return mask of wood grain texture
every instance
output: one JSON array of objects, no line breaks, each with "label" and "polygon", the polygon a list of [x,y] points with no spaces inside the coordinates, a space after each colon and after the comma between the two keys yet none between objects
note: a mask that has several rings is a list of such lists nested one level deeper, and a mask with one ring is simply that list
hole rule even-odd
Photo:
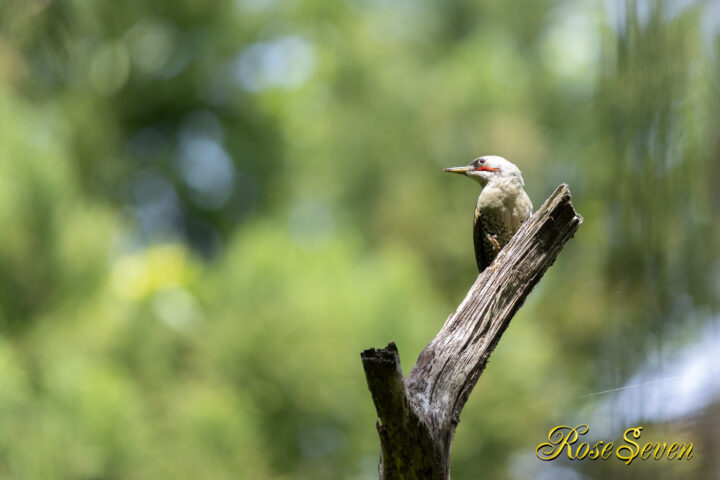
[{"label": "wood grain texture", "polygon": [[361,357],[368,383],[379,418],[378,428],[381,444],[380,478],[385,480],[396,479],[449,479],[450,448],[460,413],[503,332],[532,289],[555,260],[563,246],[574,234],[584,219],[573,209],[569,188],[564,184],[559,186],[540,208],[516,233],[512,239],[500,252],[492,264],[480,274],[455,313],[449,317],[440,331],[421,353],[416,364],[408,376],[403,380],[397,349],[393,342],[383,349],[362,351]]}]

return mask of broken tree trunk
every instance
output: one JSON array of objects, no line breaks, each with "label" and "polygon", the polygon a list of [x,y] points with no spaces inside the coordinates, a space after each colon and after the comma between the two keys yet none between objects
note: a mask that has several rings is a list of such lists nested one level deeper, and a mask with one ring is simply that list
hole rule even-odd
[{"label": "broken tree trunk", "polygon": [[449,317],[438,334],[422,352],[407,378],[403,378],[398,352],[393,342],[385,348],[364,350],[361,355],[367,381],[379,418],[377,425],[381,443],[380,480],[449,479],[450,448],[461,411],[503,332],[532,289],[551,265],[566,242],[573,236],[583,219],[573,208],[569,188],[564,184],[559,186],[534,215],[522,226],[489,267],[480,274],[456,312]]}]

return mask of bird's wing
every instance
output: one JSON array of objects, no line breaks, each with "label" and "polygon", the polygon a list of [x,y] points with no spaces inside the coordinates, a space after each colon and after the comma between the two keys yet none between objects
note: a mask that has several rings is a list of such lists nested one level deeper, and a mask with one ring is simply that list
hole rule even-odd
[{"label": "bird's wing", "polygon": [[491,246],[486,238],[486,231],[484,225],[487,223],[483,221],[482,214],[476,207],[475,210],[473,225],[473,236],[475,255],[477,265],[480,272],[489,266],[493,259]]}]

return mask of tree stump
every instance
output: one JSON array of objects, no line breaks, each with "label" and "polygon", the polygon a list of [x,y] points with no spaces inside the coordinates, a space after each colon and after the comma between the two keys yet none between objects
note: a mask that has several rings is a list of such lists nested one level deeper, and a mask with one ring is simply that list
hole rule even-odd
[{"label": "tree stump", "polygon": [[573,209],[569,188],[562,183],[499,253],[493,263],[480,274],[455,313],[450,316],[434,339],[425,347],[407,378],[403,378],[397,347],[391,342],[386,348],[365,350],[360,354],[367,381],[377,412],[381,451],[379,471],[381,480],[444,480],[449,478],[450,449],[461,411],[502,334],[530,292],[554,261],[564,245],[574,234],[584,219]]}]

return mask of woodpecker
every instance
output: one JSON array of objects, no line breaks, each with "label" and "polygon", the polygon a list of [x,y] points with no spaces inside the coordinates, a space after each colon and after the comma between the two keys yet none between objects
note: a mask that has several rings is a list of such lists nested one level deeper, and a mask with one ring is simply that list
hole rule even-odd
[{"label": "woodpecker", "polygon": [[521,172],[517,166],[500,156],[489,155],[476,158],[468,166],[445,168],[445,172],[462,174],[478,182],[482,188],[475,207],[473,227],[473,237],[476,260],[480,273],[490,265],[500,250],[507,244],[518,229],[533,214],[533,207],[530,199],[524,189],[524,183]]}]

